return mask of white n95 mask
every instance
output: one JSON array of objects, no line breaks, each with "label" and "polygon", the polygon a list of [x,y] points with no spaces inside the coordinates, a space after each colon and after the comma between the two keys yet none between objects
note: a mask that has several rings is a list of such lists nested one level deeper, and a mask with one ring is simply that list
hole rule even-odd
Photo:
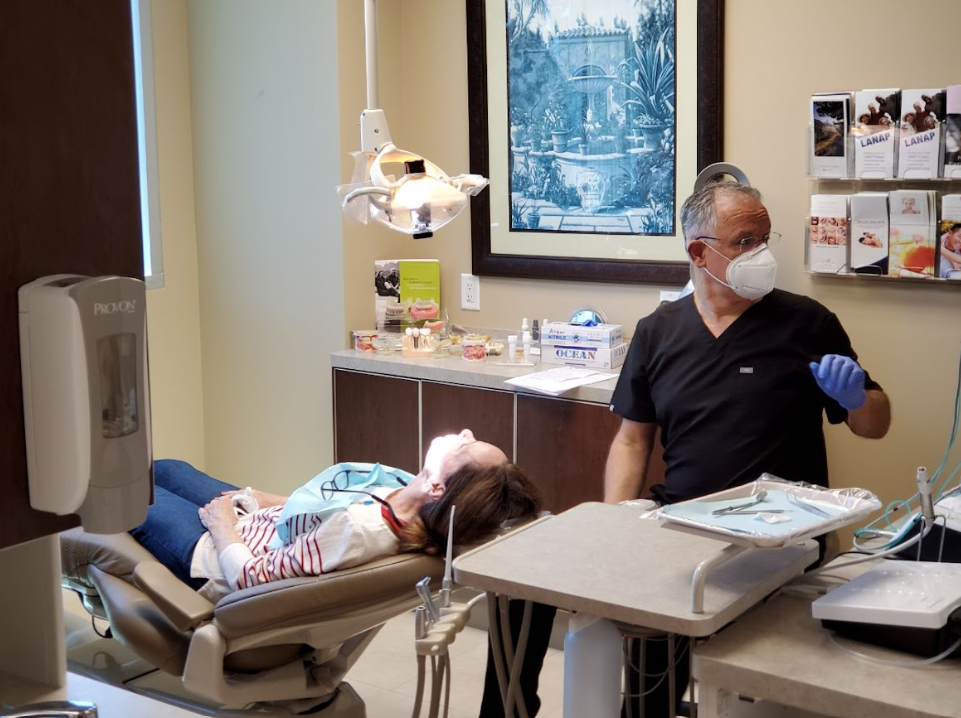
[{"label": "white n95 mask", "polygon": [[768,245],[764,244],[749,252],[741,254],[732,260],[728,258],[709,244],[705,243],[711,250],[719,254],[729,262],[726,273],[726,282],[713,275],[705,266],[704,270],[707,274],[723,285],[728,287],[739,296],[748,300],[758,299],[773,291],[776,276],[777,262]]}]

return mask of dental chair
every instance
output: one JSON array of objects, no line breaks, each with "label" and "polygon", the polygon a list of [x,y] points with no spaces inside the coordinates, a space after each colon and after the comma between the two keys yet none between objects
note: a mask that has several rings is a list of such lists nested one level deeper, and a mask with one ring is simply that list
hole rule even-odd
[{"label": "dental chair", "polygon": [[233,592],[214,605],[183,583],[127,534],[93,535],[76,528],[61,534],[62,584],[78,593],[89,612],[108,621],[114,638],[156,668],[181,678],[188,692],[228,710],[272,705],[293,713],[322,710],[321,715],[364,715],[363,704],[342,679],[385,622],[420,604],[414,585],[428,575],[437,586],[445,568],[442,560],[418,554],[399,555],[317,577],[287,579]]}]

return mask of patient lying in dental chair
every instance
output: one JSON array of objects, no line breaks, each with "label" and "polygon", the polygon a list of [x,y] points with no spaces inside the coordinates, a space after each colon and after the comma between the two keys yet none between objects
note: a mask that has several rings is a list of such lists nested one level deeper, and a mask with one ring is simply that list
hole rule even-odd
[{"label": "patient lying in dental chair", "polygon": [[314,576],[363,564],[401,552],[419,552],[440,556],[445,552],[451,506],[458,505],[453,531],[454,546],[469,545],[488,539],[507,520],[535,517],[541,505],[539,492],[526,475],[495,446],[476,440],[469,430],[433,440],[422,469],[416,476],[380,465],[337,465],[319,475],[288,497],[233,486],[213,478],[178,460],[159,460],[154,463],[155,500],[144,523],[129,533],[177,577],[214,603],[233,591],[288,578]]}]

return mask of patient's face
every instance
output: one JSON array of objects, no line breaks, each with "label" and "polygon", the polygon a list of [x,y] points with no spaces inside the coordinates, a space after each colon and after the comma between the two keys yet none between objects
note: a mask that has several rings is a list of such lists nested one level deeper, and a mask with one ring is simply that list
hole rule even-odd
[{"label": "patient's face", "polygon": [[473,463],[483,466],[506,463],[508,459],[504,452],[491,444],[477,440],[470,430],[466,429],[458,433],[435,438],[432,443],[425,457],[423,474],[428,485],[434,491],[443,492],[443,487],[448,477],[467,463]]}]

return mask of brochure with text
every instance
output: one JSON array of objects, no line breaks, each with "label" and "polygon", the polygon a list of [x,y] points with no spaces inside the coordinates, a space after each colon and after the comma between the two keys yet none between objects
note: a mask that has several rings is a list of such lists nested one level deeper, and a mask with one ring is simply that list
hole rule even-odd
[{"label": "brochure with text", "polygon": [[880,90],[862,90],[855,93],[854,127],[852,132],[854,136],[855,176],[862,179],[886,179],[895,177],[896,139],[896,129],[899,116],[900,91],[896,89],[882,89]]},{"label": "brochure with text", "polygon": [[902,112],[899,127],[898,168],[898,177],[908,179],[933,179],[938,177],[942,161],[942,129],[945,116],[945,91],[941,89],[905,89],[902,93]]},{"label": "brochure with text", "polygon": [[851,196],[850,201],[851,224],[850,259],[850,267],[855,273],[884,275],[888,273],[889,222],[888,194],[883,192],[863,192]]},{"label": "brochure with text", "polygon": [[809,241],[809,267],[812,272],[836,274],[845,271],[847,263],[847,206],[848,196],[841,194],[814,194],[811,198]]}]

